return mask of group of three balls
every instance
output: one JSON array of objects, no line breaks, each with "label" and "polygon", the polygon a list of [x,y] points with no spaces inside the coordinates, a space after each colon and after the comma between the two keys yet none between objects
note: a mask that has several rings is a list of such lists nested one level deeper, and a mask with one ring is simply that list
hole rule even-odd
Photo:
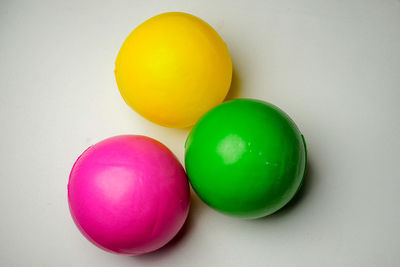
[{"label": "group of three balls", "polygon": [[144,117],[163,126],[184,128],[194,125],[185,143],[185,170],[170,150],[158,141],[148,137],[136,135],[126,135],[109,138],[90,147],[77,159],[71,171],[68,186],[68,197],[70,210],[75,223],[86,238],[101,248],[111,252],[134,255],[150,252],[162,247],[176,235],[186,220],[190,204],[190,192],[188,178],[194,190],[206,204],[226,214],[244,218],[258,218],[271,214],[284,206],[296,193],[302,182],[306,164],[306,149],[303,137],[294,122],[280,109],[270,104],[258,100],[238,99],[220,104],[225,98],[230,86],[232,74],[232,64],[228,50],[223,40],[208,24],[196,17],[185,13],[174,12],[157,15],[138,26],[123,43],[116,61],[115,74],[120,92],[126,103]]}]

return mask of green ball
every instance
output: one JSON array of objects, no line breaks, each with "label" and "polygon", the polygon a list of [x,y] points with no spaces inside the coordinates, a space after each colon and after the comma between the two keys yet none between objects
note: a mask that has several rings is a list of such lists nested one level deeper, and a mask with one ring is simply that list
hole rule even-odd
[{"label": "green ball", "polygon": [[304,139],[296,125],[282,110],[271,104],[261,101],[246,99],[239,99],[223,103],[206,113],[197,123],[191,131],[186,141],[185,148],[185,165],[191,185],[200,198],[211,207],[226,214],[244,218],[259,218],[273,213],[281,208],[291,200],[301,186],[305,171],[307,158],[306,149]]}]

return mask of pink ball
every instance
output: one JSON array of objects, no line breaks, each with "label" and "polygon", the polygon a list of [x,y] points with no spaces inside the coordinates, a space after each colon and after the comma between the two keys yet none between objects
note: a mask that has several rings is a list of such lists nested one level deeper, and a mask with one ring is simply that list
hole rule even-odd
[{"label": "pink ball", "polygon": [[90,147],[77,159],[70,173],[68,188],[68,200],[71,214],[78,228],[86,238],[102,249],[112,252],[133,255],[142,254],[156,250],[163,246],[173,238],[184,224],[188,214],[190,203],[190,191],[185,171],[177,159],[167,147],[155,140],[144,136],[127,135],[109,138]]}]

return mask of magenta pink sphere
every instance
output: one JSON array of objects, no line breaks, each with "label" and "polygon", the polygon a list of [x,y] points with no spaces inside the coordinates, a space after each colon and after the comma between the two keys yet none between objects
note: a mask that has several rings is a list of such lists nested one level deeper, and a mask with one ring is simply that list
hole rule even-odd
[{"label": "magenta pink sphere", "polygon": [[68,197],[71,214],[77,226],[84,236],[99,247],[108,251],[122,254],[137,255],[153,251],[163,246],[173,238],[184,224],[188,214],[190,203],[190,191],[185,171],[179,162],[170,150],[156,140],[144,136],[126,135],[107,139],[88,148],[76,161],[71,171],[68,187]]}]

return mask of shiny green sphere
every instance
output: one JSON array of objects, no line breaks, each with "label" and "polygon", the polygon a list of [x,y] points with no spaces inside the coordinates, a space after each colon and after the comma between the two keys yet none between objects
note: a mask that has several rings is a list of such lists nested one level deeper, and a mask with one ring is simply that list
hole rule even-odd
[{"label": "shiny green sphere", "polygon": [[185,165],[191,185],[200,198],[211,207],[226,214],[244,218],[259,218],[273,213],[281,208],[291,200],[301,186],[305,170],[307,158],[305,142],[299,130],[295,124],[282,110],[271,104],[261,101],[246,99],[239,99],[223,103],[206,113],[197,123],[191,131],[186,141],[185,148]]}]

